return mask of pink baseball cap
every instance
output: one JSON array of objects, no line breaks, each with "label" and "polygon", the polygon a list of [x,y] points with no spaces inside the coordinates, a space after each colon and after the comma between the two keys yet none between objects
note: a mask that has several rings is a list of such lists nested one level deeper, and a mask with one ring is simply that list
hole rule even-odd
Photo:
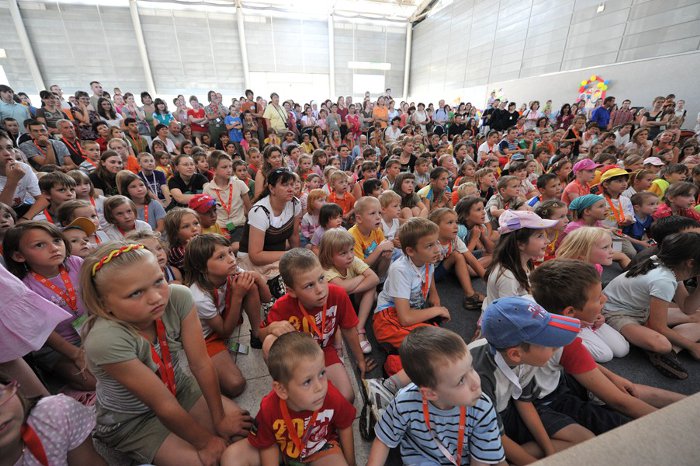
[{"label": "pink baseball cap", "polygon": [[573,173],[575,174],[580,171],[585,170],[594,170],[601,166],[595,163],[592,159],[584,159],[577,162],[573,165]]},{"label": "pink baseball cap", "polygon": [[499,233],[504,234],[512,232],[523,228],[538,229],[544,229],[554,227],[558,222],[558,220],[551,220],[543,219],[532,211],[522,211],[506,210],[499,218]]},{"label": "pink baseball cap", "polygon": [[650,164],[656,166],[661,166],[665,165],[663,161],[658,157],[652,156],[653,157],[648,157],[643,160],[643,164],[645,165]]}]

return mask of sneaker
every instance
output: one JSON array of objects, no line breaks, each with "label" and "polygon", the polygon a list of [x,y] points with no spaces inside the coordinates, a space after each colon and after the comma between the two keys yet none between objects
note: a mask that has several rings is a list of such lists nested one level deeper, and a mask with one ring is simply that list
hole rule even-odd
[{"label": "sneaker", "polygon": [[253,334],[252,329],[250,331],[250,346],[255,349],[262,349],[263,344],[259,337],[258,337]]},{"label": "sneaker", "polygon": [[684,380],[688,378],[687,370],[680,364],[676,357],[675,353],[663,354],[651,352],[648,352],[648,356],[652,366],[658,370],[664,376],[680,380]]},{"label": "sneaker", "polygon": [[463,309],[472,311],[481,310],[483,301],[478,293],[476,293],[471,296],[465,296],[463,299]]},{"label": "sneaker", "polygon": [[371,408],[374,413],[376,418],[379,419],[388,405],[394,398],[396,394],[394,384],[388,379],[376,378],[374,379],[362,379],[362,382],[366,391]]},{"label": "sneaker", "polygon": [[273,297],[277,299],[281,298],[286,292],[286,288],[284,283],[280,275],[277,276],[272,278],[273,279],[268,280],[267,284]]}]

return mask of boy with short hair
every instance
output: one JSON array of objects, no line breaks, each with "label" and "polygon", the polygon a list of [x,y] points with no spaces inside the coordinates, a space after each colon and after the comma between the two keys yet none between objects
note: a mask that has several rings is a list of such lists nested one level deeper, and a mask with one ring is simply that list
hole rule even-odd
[{"label": "boy with short hair", "polygon": [[107,234],[101,229],[100,220],[95,207],[89,201],[73,199],[65,202],[57,209],[56,216],[57,221],[62,225],[69,225],[77,218],[87,218],[94,226],[94,230],[88,234],[88,239],[94,248],[104,242],[109,241]]},{"label": "boy with short hair", "polygon": [[485,209],[487,218],[491,223],[494,229],[498,229],[498,219],[502,213],[509,209],[510,204],[519,196],[521,180],[514,176],[508,175],[500,178],[497,184],[497,193],[492,196],[487,202]]},{"label": "boy with short hair", "polygon": [[[536,406],[544,405],[570,416],[596,434],[602,433],[680,399],[683,395],[653,387],[633,383],[595,362],[584,339],[580,337],[556,352],[548,362],[534,371],[534,381],[537,387],[537,398],[534,402]],[[593,265],[574,259],[557,259],[546,262],[534,270],[530,276],[531,291],[536,301],[554,313],[588,322],[598,319],[606,300],[602,290],[601,277]],[[589,392],[607,405],[603,406],[590,400]]]},{"label": "boy with short hair", "polygon": [[381,221],[381,205],[378,199],[368,196],[362,198],[355,203],[355,225],[348,230],[355,240],[354,254],[372,268],[380,278],[384,277],[391,261],[393,243],[384,237]]},{"label": "boy with short hair", "polygon": [[71,254],[82,258],[88,257],[93,248],[89,238],[95,234],[96,229],[94,224],[90,219],[83,217],[78,217],[62,228],[62,234],[71,247]]},{"label": "boy with short hair", "polygon": [[505,457],[499,434],[496,413],[490,399],[481,392],[479,376],[473,371],[471,357],[468,348],[460,336],[448,330],[437,327],[420,327],[407,335],[400,347],[401,360],[412,383],[398,394],[388,406],[375,427],[376,438],[373,443],[367,466],[380,466],[385,464],[390,449],[400,445],[402,461],[407,464],[501,464]]},{"label": "boy with short hair", "polygon": [[652,214],[656,211],[659,203],[659,199],[656,194],[646,191],[634,194],[630,199],[634,212],[634,223],[623,228],[623,233],[628,236],[636,250],[640,251],[648,247],[649,243],[648,236],[649,230],[653,222]]},{"label": "boy with short hair", "polygon": [[576,319],[551,314],[535,302],[523,297],[508,297],[494,300],[483,312],[481,324],[482,339],[473,342],[469,345],[475,369],[481,378],[483,392],[494,402],[502,435],[502,440],[508,462],[518,464],[527,464],[543,456],[548,456],[560,450],[593,437],[592,433],[578,424],[571,418],[542,405],[538,412],[530,401],[534,384],[532,380],[533,367],[545,365],[557,349],[572,342],[578,334],[581,323]]},{"label": "boy with short hair", "polygon": [[32,220],[39,221],[46,221],[50,223],[58,224],[57,216],[58,208],[65,202],[75,199],[76,197],[75,191],[76,183],[74,179],[61,171],[56,171],[46,174],[39,179],[38,184],[43,197],[48,201],[49,205],[40,213],[35,216]]},{"label": "boy with short hair", "polygon": [[517,160],[519,161],[511,161],[509,168],[509,175],[514,176],[520,181],[519,192],[519,197],[526,199],[536,195],[536,191],[532,183],[527,178],[528,175],[527,170],[527,166],[525,161]]},{"label": "boy with short hair", "polygon": [[276,466],[280,464],[314,464],[323,460],[324,464],[340,464],[355,465],[354,443],[352,426],[356,412],[354,406],[345,399],[325,375],[324,352],[308,334],[299,332],[290,332],[279,336],[271,346],[267,363],[272,380],[272,391],[262,399],[254,426],[247,438],[232,445],[222,454],[221,466]]},{"label": "boy with short hair", "polygon": [[[440,299],[434,283],[434,263],[438,260],[440,252],[438,237],[438,226],[428,219],[417,217],[411,219],[399,229],[399,238],[404,255],[391,264],[383,288],[378,297],[373,322],[374,333],[378,342],[397,351],[404,339],[413,329],[423,326],[435,325],[438,320],[450,320],[450,311],[440,304]],[[394,354],[390,354],[384,367],[391,376],[401,370],[400,359]]]},{"label": "boy with short hair", "polygon": [[167,183],[165,172],[156,169],[156,161],[153,155],[147,152],[140,152],[137,157],[140,168],[138,175],[144,182],[150,191],[154,193],[165,208],[170,204],[170,195]]},{"label": "boy with short hair", "polygon": [[338,327],[351,350],[361,373],[365,373],[365,358],[361,349],[357,329],[358,320],[349,297],[343,288],[325,281],[323,269],[317,257],[312,251],[302,248],[295,248],[283,254],[279,264],[280,274],[286,286],[286,294],[274,303],[260,329],[260,338],[263,342],[263,350],[265,355],[277,337],[285,333],[298,331],[310,334],[323,350],[328,377],[348,401],[354,401],[354,392],[348,375],[333,344]]},{"label": "boy with short hair", "polygon": [[89,175],[91,173],[96,169],[100,161],[100,148],[98,143],[93,140],[86,140],[81,143],[82,153],[84,156],[84,160],[80,164],[78,168],[85,173]]},{"label": "boy with short hair", "polygon": [[662,168],[660,172],[660,177],[654,180],[648,190],[658,196],[659,199],[663,199],[664,195],[670,185],[674,183],[685,181],[690,174],[687,166],[681,163],[674,163]]},{"label": "boy with short hair", "polygon": [[209,164],[213,169],[213,180],[203,185],[203,194],[207,194],[219,202],[215,202],[216,210],[216,223],[219,227],[228,231],[230,235],[232,245],[237,251],[246,221],[246,215],[251,207],[251,201],[248,195],[248,186],[241,180],[233,176],[232,162],[230,157],[222,151],[213,151],[209,158]]},{"label": "boy with short hair", "polygon": [[422,156],[416,160],[414,167],[415,185],[415,190],[417,191],[423,188],[429,184],[430,180],[430,158]]},{"label": "boy with short hair", "polygon": [[[188,207],[196,212],[197,212],[201,228],[201,234],[209,233],[221,235],[230,240],[228,230],[222,228],[217,222],[217,204],[215,199],[211,196],[207,194],[195,194],[188,202]],[[237,252],[238,248],[237,243],[234,248],[232,243],[232,249]]]},{"label": "boy with short hair", "polygon": [[540,194],[533,197],[526,203],[534,210],[542,203],[549,200],[560,200],[562,191],[561,182],[558,176],[553,173],[544,173],[537,178],[537,189]]}]

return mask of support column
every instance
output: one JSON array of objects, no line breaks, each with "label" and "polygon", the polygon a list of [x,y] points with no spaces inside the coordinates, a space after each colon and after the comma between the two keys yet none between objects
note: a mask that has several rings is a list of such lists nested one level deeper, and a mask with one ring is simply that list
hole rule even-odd
[{"label": "support column", "polygon": [[30,41],[16,0],[8,0],[9,9],[25,58],[27,62],[30,73],[38,94],[42,90],[46,89],[46,87],[34,53],[32,45]]},{"label": "support column", "polygon": [[328,20],[328,38],[329,60],[329,89],[330,97],[334,102],[336,98],[335,87],[335,65],[334,42],[334,22],[333,15],[329,13]]},{"label": "support column", "polygon": [[157,95],[147,50],[140,21],[137,4],[136,0],[129,0],[129,6],[133,27],[141,61],[147,88],[149,93],[152,95]]},{"label": "support column", "polygon": [[236,8],[237,25],[242,64],[244,79],[244,85],[245,89],[251,89],[250,76],[246,42],[245,38],[243,13],[239,3]]},{"label": "support column", "polygon": [[409,85],[410,68],[412,52],[412,24],[409,20],[406,27],[406,44],[405,59],[404,70],[403,93],[403,100],[407,100],[408,97]]}]

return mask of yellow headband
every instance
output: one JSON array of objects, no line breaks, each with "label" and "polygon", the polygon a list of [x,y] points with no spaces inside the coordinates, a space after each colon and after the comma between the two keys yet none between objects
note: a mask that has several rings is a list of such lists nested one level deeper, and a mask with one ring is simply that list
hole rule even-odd
[{"label": "yellow headband", "polygon": [[95,263],[92,268],[92,276],[94,277],[99,270],[108,262],[124,253],[144,248],[143,244],[129,244],[131,245],[124,246],[118,249],[113,250],[108,254],[102,258],[99,262]]}]

